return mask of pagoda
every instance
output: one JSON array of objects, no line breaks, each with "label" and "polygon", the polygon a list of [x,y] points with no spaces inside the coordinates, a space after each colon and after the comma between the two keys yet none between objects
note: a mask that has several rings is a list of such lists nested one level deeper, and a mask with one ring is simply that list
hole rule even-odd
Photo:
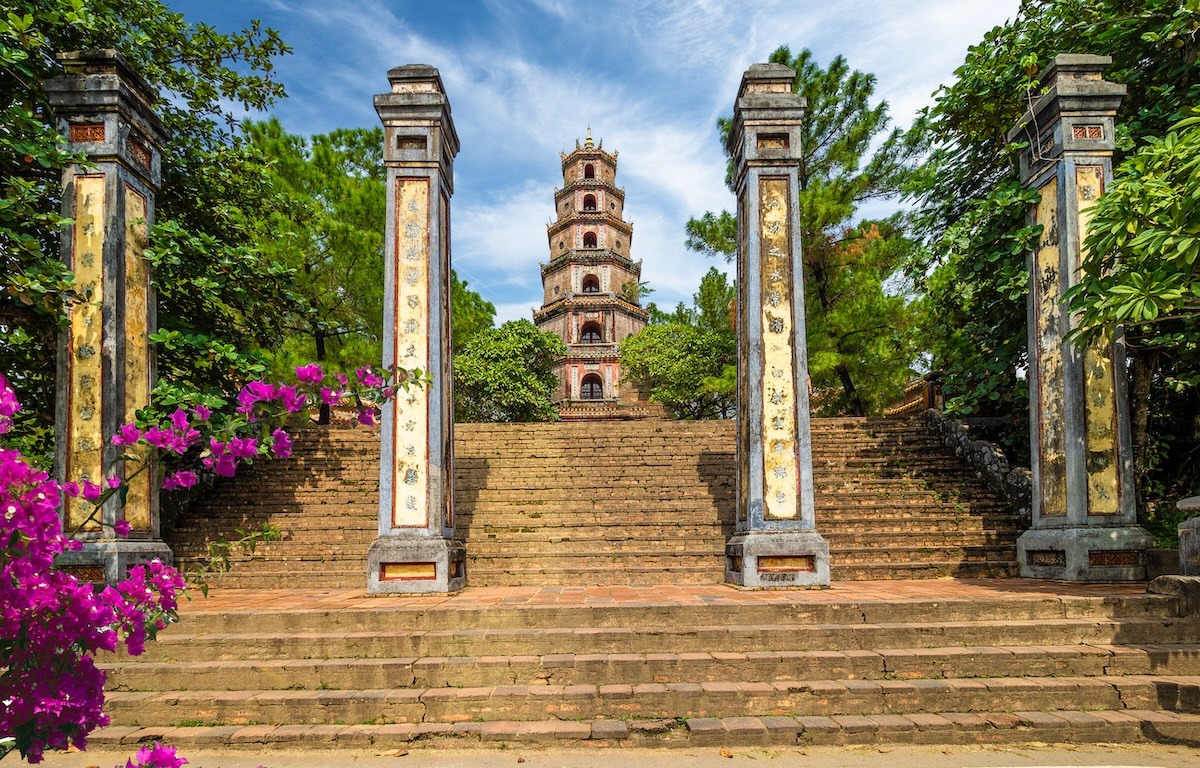
[{"label": "pagoda", "polygon": [[568,351],[554,369],[559,380],[556,401],[562,420],[608,418],[640,418],[658,412],[650,408],[637,388],[622,381],[617,345],[646,326],[648,313],[640,304],[641,262],[631,260],[632,224],[623,219],[625,191],[615,185],[618,152],[608,153],[593,141],[589,127],[585,142],[570,153],[561,153],[563,187],[554,192],[556,218],[548,226],[549,262],[540,265],[545,303],[532,314],[538,329],[560,336]]}]

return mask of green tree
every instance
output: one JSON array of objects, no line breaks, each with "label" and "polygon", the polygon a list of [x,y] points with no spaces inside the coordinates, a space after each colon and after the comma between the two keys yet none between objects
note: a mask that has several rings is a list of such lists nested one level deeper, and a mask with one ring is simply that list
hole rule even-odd
[{"label": "green tree", "polygon": [[[255,229],[255,246],[277,264],[285,265],[294,275],[293,291],[297,300],[280,322],[286,334],[281,345],[267,352],[275,375],[287,374],[294,366],[314,359],[335,370],[348,370],[379,362],[382,356],[383,312],[383,220],[385,216],[385,182],[382,158],[383,137],[381,128],[340,130],[307,138],[287,133],[276,118],[264,122],[245,122],[241,128],[252,148],[267,158],[270,177],[284,204]],[[321,406],[320,423],[329,423],[329,407]]]},{"label": "green tree", "polygon": [[[891,399],[911,373],[914,360],[913,347],[904,339],[913,316],[904,297],[889,294],[885,287],[902,264],[908,243],[900,216],[885,222],[852,222],[862,202],[901,195],[914,171],[916,154],[922,148],[916,134],[888,129],[887,103],[874,101],[875,76],[852,69],[840,55],[822,69],[807,49],[794,56],[785,45],[772,54],[769,61],[786,65],[797,71],[792,90],[808,98],[808,106],[801,130],[798,202],[804,265],[808,346],[814,388],[839,388],[841,394],[828,402],[835,411],[863,415]],[[727,212],[708,213],[687,222],[687,246],[703,253],[733,258],[736,247],[736,217]],[[718,121],[723,141],[728,134],[729,120]]]},{"label": "green tree", "polygon": [[74,278],[58,258],[61,168],[72,159],[63,150],[43,87],[44,80],[62,73],[54,54],[64,51],[115,47],[161,96],[157,108],[172,135],[163,153],[164,187],[157,204],[158,225],[150,237],[161,328],[174,336],[158,347],[158,364],[168,401],[172,384],[198,385],[212,392],[228,394],[234,382],[263,370],[246,351],[275,337],[271,316],[285,302],[289,275],[248,249],[250,223],[275,201],[257,158],[232,134],[227,105],[260,110],[284,94],[273,75],[273,58],[288,51],[276,34],[254,22],[242,32],[225,35],[204,24],[191,24],[156,0],[10,0],[0,12],[0,240],[0,368],[18,390],[32,441],[21,448],[46,457],[53,414],[54,342],[68,302],[79,298],[73,291]]},{"label": "green tree", "polygon": [[559,336],[539,331],[529,320],[507,321],[498,328],[489,328],[476,332],[453,360],[454,407],[456,420],[466,422],[516,422],[557,420],[553,399],[559,381],[553,371],[557,360],[567,351]]},{"label": "green tree", "polygon": [[[952,85],[942,87],[927,115],[928,137],[937,138],[920,187],[920,231],[928,246],[909,269],[924,291],[924,338],[936,368],[942,368],[949,407],[961,413],[1011,413],[1019,423],[1027,421],[1027,399],[1021,374],[1027,366],[1025,299],[1027,288],[1026,257],[1040,231],[1024,219],[1037,194],[1019,184],[1016,155],[1022,145],[1009,145],[1004,135],[1039,94],[1037,78],[1056,53],[1079,52],[1109,55],[1114,59],[1104,76],[1130,88],[1118,115],[1118,162],[1141,142],[1153,148],[1137,162],[1121,165],[1112,187],[1120,192],[1105,205],[1108,234],[1090,243],[1092,266],[1145,248],[1139,267],[1120,271],[1106,286],[1089,265],[1086,293],[1077,294],[1080,309],[1090,305],[1097,322],[1106,314],[1100,307],[1136,306],[1112,296],[1145,297],[1136,312],[1158,307],[1140,269],[1163,262],[1174,271],[1158,234],[1117,243],[1110,235],[1120,220],[1136,229],[1161,212],[1162,181],[1170,177],[1181,202],[1197,187],[1196,174],[1170,175],[1166,158],[1168,130],[1200,101],[1200,7],[1192,0],[1026,0],[1013,20],[988,32],[969,52]],[[1192,456],[1200,442],[1200,398],[1192,352],[1179,333],[1183,303],[1176,303],[1167,320],[1131,329],[1129,351],[1136,468],[1143,491],[1174,496],[1181,491],[1178,458]],[[1181,287],[1163,279],[1165,292]],[[1182,126],[1174,141],[1182,140],[1188,126]]]},{"label": "green tree", "polygon": [[713,267],[702,279],[690,309],[680,302],[674,314],[664,314],[651,304],[651,323],[643,330],[625,340],[619,349],[623,375],[648,389],[650,400],[662,403],[674,417],[691,419],[732,418],[736,408],[736,338],[730,323],[729,309],[737,291],[725,274]]}]

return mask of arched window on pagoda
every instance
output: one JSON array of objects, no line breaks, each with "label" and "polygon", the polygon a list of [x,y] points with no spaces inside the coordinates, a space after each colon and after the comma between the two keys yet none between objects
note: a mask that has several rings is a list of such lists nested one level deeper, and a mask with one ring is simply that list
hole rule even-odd
[{"label": "arched window on pagoda", "polygon": [[586,275],[582,281],[582,293],[600,293],[600,283],[598,278],[594,275]]},{"label": "arched window on pagoda", "polygon": [[584,179],[595,179],[595,169],[593,164],[590,163],[585,165],[584,170]]},{"label": "arched window on pagoda", "polygon": [[583,203],[583,211],[597,211],[597,204],[595,195],[589,194],[584,196]]},{"label": "arched window on pagoda", "polygon": [[585,376],[581,383],[580,394],[580,398],[584,400],[603,400],[603,384],[599,375],[592,373]]},{"label": "arched window on pagoda", "polygon": [[593,232],[588,232],[583,235],[583,246],[586,248],[593,248],[597,247],[597,235]]},{"label": "arched window on pagoda", "polygon": [[583,325],[580,332],[580,341],[584,344],[597,344],[602,343],[602,333],[600,325],[594,322],[588,322]]}]

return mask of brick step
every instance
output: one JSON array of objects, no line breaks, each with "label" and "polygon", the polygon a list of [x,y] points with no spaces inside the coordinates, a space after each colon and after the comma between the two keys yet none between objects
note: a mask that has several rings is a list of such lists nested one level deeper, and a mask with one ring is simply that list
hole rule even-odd
[{"label": "brick step", "polygon": [[[744,592],[719,583],[699,592],[705,601],[667,604],[617,601],[583,605],[505,604],[478,606],[467,592],[432,608],[418,600],[369,599],[352,609],[234,610],[206,610],[206,602],[198,600],[188,606],[185,624],[174,626],[160,636],[160,641],[171,642],[182,631],[189,635],[262,633],[271,634],[315,633],[458,632],[495,630],[580,631],[587,628],[615,630],[631,641],[646,630],[680,636],[689,636],[702,627],[752,633],[734,642],[754,648],[759,626],[840,625],[851,631],[862,625],[881,626],[933,625],[935,634],[945,623],[966,624],[983,620],[1016,625],[1045,624],[1075,628],[1088,623],[1155,627],[1145,632],[1200,637],[1200,618],[1178,618],[1179,604],[1175,597],[1151,594],[1080,596],[1022,594],[1007,597],[1005,582],[997,582],[991,597],[980,599],[935,597],[898,601],[875,599],[809,601],[803,591],[757,592],[753,601],[744,600]],[[541,592],[527,589],[513,596],[537,599]],[[946,646],[963,642],[931,642],[924,638],[918,645]],[[1057,645],[1083,643],[1083,638],[1072,636]],[[832,646],[791,648],[798,651],[837,648]],[[150,644],[149,653],[161,644]],[[976,642],[967,645],[994,645]]]},{"label": "brick step", "polygon": [[831,580],[856,581],[929,579],[950,578],[977,579],[981,578],[994,579],[1013,578],[1019,576],[1019,563],[1013,559],[1008,561],[971,562],[951,561],[937,561],[898,563],[841,563],[835,562],[831,564]]},{"label": "brick step", "polygon": [[624,746],[687,749],[721,747],[787,747],[877,745],[882,748],[896,744],[955,745],[1044,743],[1102,744],[1119,743],[1195,743],[1200,740],[1200,716],[1154,709],[1003,711],[971,713],[949,711],[867,716],[789,716],[630,720],[614,719],[442,722],[426,719],[417,724],[357,725],[187,725],[182,727],[114,725],[94,731],[88,738],[94,749],[129,751],[135,744],[157,741],[174,745],[182,752],[209,749],[261,751],[265,749],[333,750],[362,749],[390,750],[420,747],[469,749],[482,748],[510,749],[514,746],[589,749]]},{"label": "brick step", "polygon": [[834,624],[655,627],[578,627],[518,629],[334,631],[216,632],[197,634],[165,633],[147,647],[143,661],[199,661],[325,658],[392,658],[454,656],[585,654],[614,654],[640,646],[671,653],[737,653],[751,647],[779,651],[876,651],[882,648],[925,648],[1066,645],[1126,645],[1193,642],[1195,623],[1157,619],[1089,619],[1032,620],[1001,620],[980,622],[948,621],[940,624],[910,623],[845,625]]},{"label": "brick step", "polygon": [[979,713],[1005,711],[1158,709],[1195,714],[1200,697],[1200,678],[1183,676],[1112,676],[1104,678],[1076,677],[985,678],[911,681],[827,680],[766,683],[736,680],[707,682],[625,685],[516,685],[469,688],[398,688],[320,691],[233,691],[111,692],[105,705],[114,725],[173,726],[188,722],[321,724],[453,722],[560,719],[874,715],[943,711]]},{"label": "brick step", "polygon": [[[290,570],[279,570],[284,564],[263,562],[235,563],[233,571],[209,579],[209,587],[227,589],[295,589],[298,585],[306,589],[326,589],[331,590],[366,589],[366,563],[364,558],[360,564],[352,561],[327,564],[323,570],[306,572],[301,576]],[[196,564],[196,559],[177,559],[177,565],[184,569]]]},{"label": "brick step", "polygon": [[[498,553],[523,554],[549,553],[628,552],[660,549],[671,551],[698,549],[705,551],[723,551],[727,538],[721,530],[715,530],[711,536],[702,536],[697,532],[668,538],[658,531],[651,535],[640,531],[619,539],[606,530],[576,529],[562,533],[542,529],[528,532],[503,531],[493,534],[483,531],[459,528],[458,532],[474,555]],[[826,531],[823,535],[840,561],[842,554],[893,542],[910,549],[948,552],[954,548],[971,547],[997,547],[1014,550],[1017,533],[997,534],[990,532],[953,532],[931,533],[923,532],[895,534],[884,539],[874,532],[837,534]],[[293,545],[290,551],[296,552],[300,546],[318,551],[321,544]]]},{"label": "brick step", "polygon": [[1195,645],[1114,646],[1071,645],[1067,646],[952,647],[851,651],[801,651],[578,654],[467,657],[290,659],[181,662],[150,662],[130,661],[101,664],[107,673],[106,688],[111,691],[210,690],[350,690],[396,688],[460,688],[514,685],[607,685],[747,679],[762,682],[822,680],[915,680],[1020,677],[1098,677],[1132,675],[1200,676],[1200,656]]}]

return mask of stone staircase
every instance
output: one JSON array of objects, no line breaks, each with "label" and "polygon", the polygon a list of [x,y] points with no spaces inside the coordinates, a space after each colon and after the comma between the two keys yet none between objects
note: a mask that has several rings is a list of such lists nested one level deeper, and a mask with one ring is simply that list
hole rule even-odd
[{"label": "stone staircase", "polygon": [[747,746],[866,743],[1119,742],[1154,740],[1196,744],[1200,738],[1200,619],[1183,615],[1176,597],[1136,593],[1131,587],[1058,586],[1015,580],[964,592],[959,582],[940,581],[949,597],[854,597],[853,587],[815,592],[742,592],[729,587],[617,588],[597,598],[596,588],[473,588],[455,597],[366,598],[354,593],[312,593],[300,601],[281,591],[259,591],[214,611],[204,601],[185,606],[182,624],[169,628],[141,657],[107,656],[109,727],[92,736],[92,744],[127,744],[158,738],[178,746],[392,748],[415,741],[462,746],[552,741],[560,745]]},{"label": "stone staircase", "polygon": [[[461,424],[456,427],[454,493],[458,531],[467,544],[470,585],[705,584],[723,581],[723,544],[732,531],[735,460],[733,423],[646,420],[555,424]],[[1015,547],[1020,521],[978,478],[915,422],[877,419],[815,419],[813,429],[817,526],[830,543],[834,580],[1010,576],[1016,574]],[[233,531],[271,521],[284,532],[284,540],[259,547],[254,560],[240,558],[221,586],[360,588],[365,582],[365,551],[376,534],[379,432],[345,427],[298,431],[293,459],[256,464],[234,480],[220,482],[181,519],[164,525],[164,537],[185,567],[204,554],[208,541],[234,537]]]}]

